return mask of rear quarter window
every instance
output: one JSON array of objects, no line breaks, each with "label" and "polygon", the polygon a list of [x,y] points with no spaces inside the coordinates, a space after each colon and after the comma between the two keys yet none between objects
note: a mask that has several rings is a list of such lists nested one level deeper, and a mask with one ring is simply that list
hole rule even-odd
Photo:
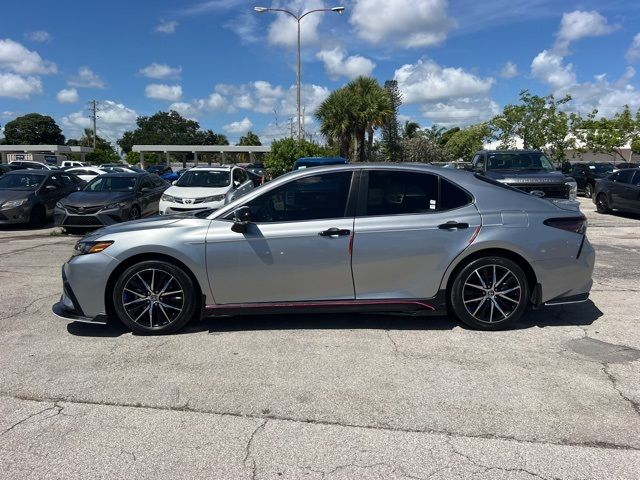
[{"label": "rear quarter window", "polygon": [[439,210],[450,210],[462,207],[472,202],[472,198],[466,191],[444,178],[440,178],[440,201]]}]

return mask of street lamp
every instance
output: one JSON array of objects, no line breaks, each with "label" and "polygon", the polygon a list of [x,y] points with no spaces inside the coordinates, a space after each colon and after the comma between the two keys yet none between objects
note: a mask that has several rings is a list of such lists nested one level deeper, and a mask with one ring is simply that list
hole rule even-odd
[{"label": "street lamp", "polygon": [[288,14],[297,21],[297,70],[296,74],[297,80],[297,132],[298,140],[300,140],[302,136],[301,117],[301,28],[300,30],[301,21],[304,17],[312,13],[319,12],[334,12],[342,15],[346,7],[341,6],[329,8],[316,9],[310,10],[298,15],[286,9],[274,8],[270,8],[257,6],[253,8],[256,13],[275,12],[280,12]]}]

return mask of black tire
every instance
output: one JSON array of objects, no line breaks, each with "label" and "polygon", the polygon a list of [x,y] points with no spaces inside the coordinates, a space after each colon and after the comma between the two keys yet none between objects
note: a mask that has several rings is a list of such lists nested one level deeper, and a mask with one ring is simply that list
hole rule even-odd
[{"label": "black tire", "polygon": [[[197,289],[191,277],[181,268],[171,263],[163,261],[143,261],[128,268],[120,275],[114,287],[113,294],[113,305],[118,318],[129,328],[136,333],[151,335],[166,334],[174,332],[185,326],[194,316],[199,306],[198,301]],[[180,294],[168,295],[179,290]],[[152,294],[146,288],[150,287]]]},{"label": "black tire", "polygon": [[588,198],[592,198],[594,191],[594,190],[593,186],[589,183],[587,183],[587,184],[585,187],[585,197]]},{"label": "black tire", "polygon": [[598,212],[603,214],[607,214],[611,212],[607,195],[604,193],[600,193],[596,198],[596,208]]},{"label": "black tire", "polygon": [[46,221],[46,208],[42,205],[35,205],[32,209],[30,215],[29,223],[35,226],[39,226],[43,225]]},{"label": "black tire", "polygon": [[141,214],[140,209],[138,206],[134,205],[135,206],[132,206],[129,212],[128,219],[130,221],[137,220],[141,218]]},{"label": "black tire", "polygon": [[[507,328],[520,319],[527,309],[530,297],[530,290],[525,273],[519,265],[510,259],[498,256],[490,256],[473,260],[465,266],[457,273],[450,292],[450,305],[457,318],[470,327],[481,330],[501,330]],[[495,290],[495,284],[499,289]]]}]

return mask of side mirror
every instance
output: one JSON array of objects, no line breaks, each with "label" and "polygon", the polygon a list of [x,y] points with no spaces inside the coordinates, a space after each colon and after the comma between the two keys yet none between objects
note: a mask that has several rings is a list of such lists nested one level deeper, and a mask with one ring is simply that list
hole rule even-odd
[{"label": "side mirror", "polygon": [[178,180],[175,180],[171,182],[172,185],[176,185],[177,181]]},{"label": "side mirror", "polygon": [[249,206],[243,206],[233,211],[233,222],[232,231],[239,233],[244,233],[247,231],[247,227],[251,222],[251,212]]},{"label": "side mirror", "polygon": [[142,193],[147,193],[152,190],[148,187],[142,187],[140,191]]},{"label": "side mirror", "polygon": [[58,187],[54,185],[48,185],[44,188],[48,191],[54,191],[58,189]]},{"label": "side mirror", "polygon": [[469,164],[470,165],[465,165],[463,166],[464,170],[469,171],[474,171],[474,167],[473,166]]}]

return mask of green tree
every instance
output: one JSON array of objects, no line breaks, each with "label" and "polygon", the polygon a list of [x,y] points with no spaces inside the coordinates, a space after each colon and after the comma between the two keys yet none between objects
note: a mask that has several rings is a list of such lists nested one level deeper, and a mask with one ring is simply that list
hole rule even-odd
[{"label": "green tree", "polygon": [[445,149],[425,136],[416,136],[412,138],[404,138],[401,142],[403,153],[403,158],[405,162],[422,162],[426,163],[431,162],[447,162],[451,160],[451,157]]},{"label": "green tree", "polygon": [[229,142],[226,136],[222,134],[215,133],[209,129],[204,131],[198,131],[196,135],[196,140],[193,144],[210,145],[229,145]]},{"label": "green tree", "polygon": [[453,135],[461,130],[461,128],[459,127],[454,127],[450,129],[449,129],[442,133],[438,142],[441,146],[445,146],[449,140]]},{"label": "green tree", "polygon": [[598,120],[596,110],[588,114],[587,118],[580,123],[579,133],[584,145],[583,150],[609,154],[614,156],[619,156],[621,160],[626,160],[620,149],[630,142],[636,132],[637,127],[629,106],[625,106],[622,112],[616,113],[613,118],[602,117]]},{"label": "green tree", "polygon": [[455,132],[450,136],[444,148],[450,157],[456,160],[460,159],[470,161],[474,153],[482,149],[484,142],[491,134],[491,129],[487,123],[481,123],[479,124],[470,126]]},{"label": "green tree", "polygon": [[[387,122],[381,128],[382,132],[381,151],[386,159],[392,161],[401,161],[402,157],[402,150],[400,144],[400,128],[397,117],[399,108],[402,103],[402,95],[400,91],[396,80],[385,81],[384,87],[391,102],[392,109],[392,113],[389,117]],[[376,151],[376,158],[378,156]]]},{"label": "green tree", "polygon": [[320,131],[327,139],[330,145],[337,145],[339,149],[339,154],[344,158],[350,158],[349,151],[352,139],[355,134],[355,128],[356,120],[355,115],[356,103],[352,94],[346,88],[340,88],[332,92],[321,104],[315,114],[320,123]]},{"label": "green tree", "polygon": [[125,153],[130,152],[134,144],[151,145],[155,144],[178,145],[187,145],[202,144],[202,139],[206,137],[206,132],[200,132],[198,122],[184,118],[178,113],[173,110],[169,112],[159,112],[151,116],[144,116],[138,117],[136,121],[137,127],[135,130],[125,132],[122,138],[117,142]]},{"label": "green tree", "polygon": [[269,173],[275,177],[292,170],[294,162],[298,159],[303,157],[326,156],[335,155],[335,150],[330,148],[320,146],[316,144],[303,139],[299,140],[291,138],[285,138],[283,139],[274,141],[271,145],[271,150],[266,156],[264,164]]},{"label": "green tree", "polygon": [[406,120],[403,126],[402,137],[404,139],[409,139],[413,138],[417,136],[420,130],[420,126],[417,122]]},{"label": "green tree", "polygon": [[640,137],[636,137],[632,139],[631,144],[631,149],[633,154],[640,154]]},{"label": "green tree", "polygon": [[9,145],[20,145],[24,144],[31,145],[65,145],[65,138],[61,130],[52,117],[38,114],[39,113],[29,113],[13,120],[7,123],[4,130],[5,139],[5,143]]},{"label": "green tree", "polygon": [[[262,146],[259,136],[250,130],[246,135],[240,137],[239,141],[237,145],[242,146]],[[238,157],[241,162],[246,162],[250,160],[250,155],[243,152],[238,154]]]},{"label": "green tree", "polygon": [[421,133],[429,140],[434,143],[441,144],[441,140],[442,136],[447,129],[444,127],[439,127],[434,124],[428,129],[422,131]]}]

